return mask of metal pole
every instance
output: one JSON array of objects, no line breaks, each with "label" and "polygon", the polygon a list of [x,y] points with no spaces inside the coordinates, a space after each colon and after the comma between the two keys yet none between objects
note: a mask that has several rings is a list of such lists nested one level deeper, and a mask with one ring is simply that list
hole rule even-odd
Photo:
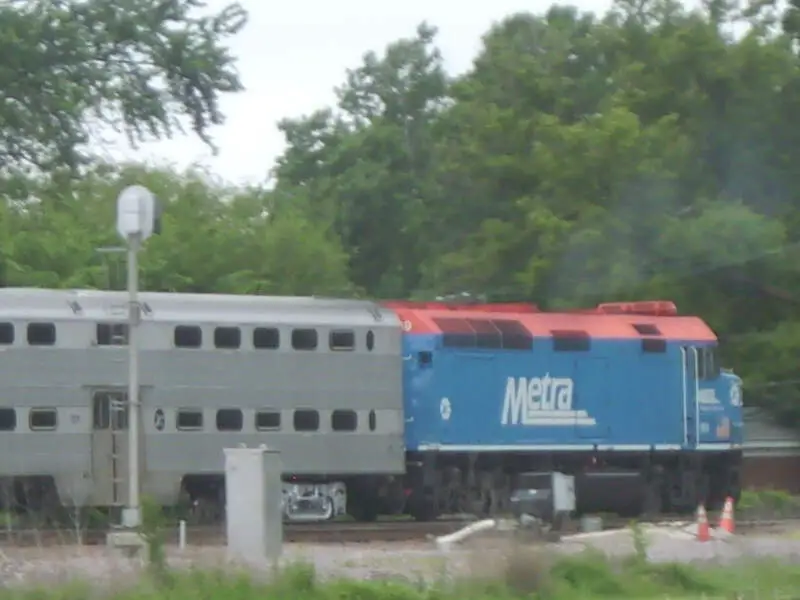
[{"label": "metal pole", "polygon": [[129,407],[128,430],[129,454],[128,458],[129,472],[129,508],[125,524],[129,527],[136,527],[140,525],[139,441],[140,409],[138,350],[138,337],[137,333],[140,317],[140,310],[138,300],[138,254],[140,243],[139,235],[131,235],[129,241],[127,263],[127,281],[129,301],[128,342],[128,399]]}]

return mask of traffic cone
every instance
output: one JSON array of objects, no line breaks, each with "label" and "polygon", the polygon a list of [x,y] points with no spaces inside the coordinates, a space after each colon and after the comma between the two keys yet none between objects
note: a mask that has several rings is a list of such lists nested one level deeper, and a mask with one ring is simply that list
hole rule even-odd
[{"label": "traffic cone", "polygon": [[734,512],[733,499],[727,496],[723,509],[719,524],[719,529],[723,530],[729,533],[733,534],[735,529]]},{"label": "traffic cone", "polygon": [[697,530],[696,539],[701,542],[709,541],[711,538],[709,524],[706,511],[702,503],[697,508]]}]

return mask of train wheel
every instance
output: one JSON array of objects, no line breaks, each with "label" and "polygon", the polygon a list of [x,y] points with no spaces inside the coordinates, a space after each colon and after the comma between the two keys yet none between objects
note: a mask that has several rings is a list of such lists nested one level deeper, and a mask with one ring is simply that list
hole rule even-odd
[{"label": "train wheel", "polygon": [[425,522],[435,520],[438,516],[437,506],[434,498],[430,496],[417,493],[412,495],[409,499],[409,513],[416,521]]},{"label": "train wheel", "polygon": [[333,499],[329,496],[325,496],[323,503],[323,520],[327,521],[333,519],[335,515],[334,504]]},{"label": "train wheel", "polygon": [[347,513],[358,522],[372,522],[376,520],[378,515],[378,498],[368,496],[367,497],[352,501],[348,503]]},{"label": "train wheel", "polygon": [[648,485],[644,493],[642,512],[645,517],[655,517],[663,512],[663,502],[662,487],[660,481],[651,481]]}]

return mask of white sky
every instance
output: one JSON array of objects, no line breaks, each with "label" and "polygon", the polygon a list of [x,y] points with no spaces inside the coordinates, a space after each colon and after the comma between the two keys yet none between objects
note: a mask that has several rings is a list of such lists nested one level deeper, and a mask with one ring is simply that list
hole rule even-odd
[{"label": "white sky", "polygon": [[[281,118],[299,116],[334,103],[333,88],[343,83],[345,69],[359,67],[363,53],[372,50],[381,53],[387,45],[398,39],[414,35],[417,24],[424,20],[439,28],[438,43],[450,75],[467,71],[480,47],[480,37],[497,21],[517,12],[543,13],[553,3],[545,0],[475,0],[468,2],[453,0],[406,0],[396,3],[377,0],[297,0],[277,3],[264,0],[240,0],[250,14],[249,25],[230,43],[246,90],[223,99],[222,109],[227,119],[227,123],[211,132],[221,152],[215,157],[196,137],[187,137],[149,144],[134,152],[125,142],[104,149],[114,158],[171,163],[180,168],[195,164],[205,165],[217,176],[234,183],[262,182],[283,148],[283,139],[275,125]],[[602,13],[610,5],[609,0],[583,0],[571,3],[584,10]],[[228,0],[208,0],[209,9],[217,11],[227,4]]]}]

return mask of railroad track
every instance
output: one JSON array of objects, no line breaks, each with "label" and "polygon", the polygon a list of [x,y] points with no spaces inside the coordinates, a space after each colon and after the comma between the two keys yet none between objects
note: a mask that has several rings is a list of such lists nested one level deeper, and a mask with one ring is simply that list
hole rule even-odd
[{"label": "railroad track", "polygon": [[[330,523],[284,524],[283,538],[286,543],[325,543],[329,544],[344,543],[392,542],[424,540],[431,535],[443,535],[460,529],[468,522],[460,518],[423,523],[412,521],[382,521],[371,523],[334,522]],[[0,547],[25,547],[71,545],[97,546],[105,544],[109,529],[89,529],[78,532],[74,530],[49,528],[45,529],[22,529],[11,531],[0,531]],[[225,543],[226,533],[222,525],[187,526],[187,544],[194,546],[221,545]],[[178,526],[164,530],[164,539],[167,544],[178,544]]]},{"label": "railroad track", "polygon": [[[443,519],[426,523],[411,521],[381,521],[370,523],[339,522],[298,524],[294,523],[284,525],[284,542],[290,543],[342,544],[349,543],[424,541],[431,536],[445,535],[461,528],[473,520],[463,519]],[[47,547],[67,545],[97,546],[106,544],[107,529],[89,529],[79,532],[71,529],[42,529],[0,530],[0,547]],[[225,531],[222,525],[187,526],[187,544],[191,546],[204,546],[223,545],[225,541]],[[794,526],[800,527],[800,518],[739,520],[736,524],[739,531],[746,532]],[[654,519],[639,519],[640,523],[662,524],[666,526],[692,522],[688,516],[662,516]],[[604,529],[619,529],[629,526],[632,520],[614,517],[603,519]],[[165,543],[172,545],[178,544],[178,527],[164,530]],[[579,521],[573,520],[565,524],[562,534],[578,533],[580,526]]]}]

